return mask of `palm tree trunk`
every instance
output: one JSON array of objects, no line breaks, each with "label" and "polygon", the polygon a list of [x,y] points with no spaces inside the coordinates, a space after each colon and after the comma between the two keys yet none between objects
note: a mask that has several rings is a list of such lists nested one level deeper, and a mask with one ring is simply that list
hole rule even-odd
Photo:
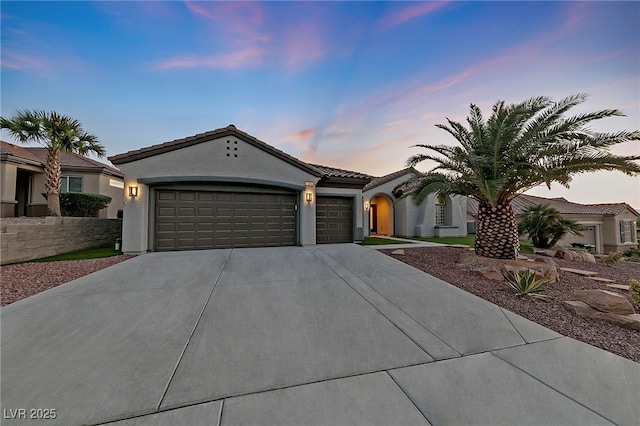
[{"label": "palm tree trunk", "polygon": [[485,257],[504,259],[514,259],[517,255],[519,248],[519,239],[515,217],[513,210],[510,203],[504,204],[498,204],[494,209],[490,204],[481,202],[479,206],[478,215],[478,223],[475,241],[475,253]]},{"label": "palm tree trunk", "polygon": [[60,199],[59,199],[61,180],[60,155],[59,151],[48,149],[47,161],[45,165],[45,187],[47,195],[48,215],[53,216],[61,216]]}]

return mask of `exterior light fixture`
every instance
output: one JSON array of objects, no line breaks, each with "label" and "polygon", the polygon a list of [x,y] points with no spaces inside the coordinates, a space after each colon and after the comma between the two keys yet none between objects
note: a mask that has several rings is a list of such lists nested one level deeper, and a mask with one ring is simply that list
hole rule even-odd
[{"label": "exterior light fixture", "polygon": [[369,202],[364,202],[364,210],[367,211],[369,210]]},{"label": "exterior light fixture", "polygon": [[312,194],[311,192],[307,192],[306,191],[305,196],[306,201],[310,203],[312,200]]},{"label": "exterior light fixture", "polygon": [[313,181],[305,181],[305,186],[308,187],[313,187],[314,185]]},{"label": "exterior light fixture", "polygon": [[138,187],[136,186],[129,186],[129,196],[135,198],[138,194]]}]

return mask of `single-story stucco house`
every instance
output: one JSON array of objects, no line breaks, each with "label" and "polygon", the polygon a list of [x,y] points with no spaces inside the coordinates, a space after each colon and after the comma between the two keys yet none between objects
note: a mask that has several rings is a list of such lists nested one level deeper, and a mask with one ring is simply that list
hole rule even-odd
[{"label": "single-story stucco house", "polygon": [[452,199],[439,208],[443,217],[435,219],[436,206],[415,206],[409,199],[398,201],[392,193],[395,186],[408,178],[410,169],[380,178],[357,172],[303,162],[230,125],[223,128],[109,157],[110,161],[121,169],[125,177],[125,193],[123,231],[123,250],[130,253],[217,248],[306,245],[360,241],[369,234],[400,235],[434,235],[436,224],[450,232],[459,227],[466,235],[466,220],[462,200]]},{"label": "single-story stucco house", "polygon": [[[47,156],[47,148],[35,147],[24,147],[1,141],[0,146],[0,176],[1,180],[0,191],[0,217],[38,217],[47,215],[47,206],[44,169]],[[124,175],[117,169],[101,162],[76,154],[61,153],[60,157],[62,178],[61,192],[80,192],[97,194],[109,196],[112,200],[107,208],[103,209],[98,213],[98,217],[105,218],[116,218],[118,210],[123,208]]]},{"label": "single-story stucco house", "polygon": [[[512,207],[517,215],[529,206],[539,204],[547,204],[558,211],[562,216],[576,221],[583,226],[582,236],[567,235],[557,244],[564,247],[570,247],[573,243],[593,247],[596,253],[623,252],[632,247],[638,247],[637,230],[637,220],[639,213],[626,203],[592,204],[581,204],[570,202],[563,198],[545,198],[524,194],[520,194],[512,202]],[[475,199],[467,198],[467,219],[474,222],[477,217],[478,203]]]}]

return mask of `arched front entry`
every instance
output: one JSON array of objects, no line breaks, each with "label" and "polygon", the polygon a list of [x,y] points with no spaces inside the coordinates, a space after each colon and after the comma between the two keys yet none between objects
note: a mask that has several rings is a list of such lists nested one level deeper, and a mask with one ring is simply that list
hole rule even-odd
[{"label": "arched front entry", "polygon": [[389,196],[382,194],[378,194],[371,199],[369,213],[370,235],[383,235],[390,236],[394,235],[394,206],[393,202]]}]

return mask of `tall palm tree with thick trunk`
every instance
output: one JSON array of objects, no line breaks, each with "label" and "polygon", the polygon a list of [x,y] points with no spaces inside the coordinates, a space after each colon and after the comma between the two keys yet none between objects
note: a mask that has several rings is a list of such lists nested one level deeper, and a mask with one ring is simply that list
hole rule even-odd
[{"label": "tall palm tree with thick trunk", "polygon": [[627,142],[640,140],[640,131],[621,131],[613,133],[596,132],[587,125],[593,121],[614,116],[624,116],[619,110],[603,110],[566,117],[565,113],[586,100],[586,95],[577,94],[555,102],[547,97],[536,97],[517,104],[506,105],[504,101],[499,101],[493,106],[491,116],[485,120],[480,109],[472,103],[466,125],[447,119],[447,124],[436,124],[459,141],[459,146],[439,145],[416,145],[430,152],[412,156],[406,163],[412,167],[428,159],[437,165],[426,173],[417,172],[416,176],[398,187],[407,195],[411,195],[418,204],[430,194],[461,195],[475,198],[479,203],[475,248],[477,254],[487,257],[508,259],[516,257],[519,246],[518,231],[511,200],[524,191],[543,184],[550,188],[554,181],[568,188],[573,176],[587,172],[617,170],[629,175],[640,174],[640,156],[619,156],[610,152],[613,146]]},{"label": "tall palm tree with thick trunk", "polygon": [[0,128],[8,130],[9,134],[18,141],[22,143],[28,143],[35,142],[47,148],[47,160],[45,166],[45,185],[48,207],[48,214],[54,216],[61,216],[59,196],[61,181],[61,174],[60,153],[73,153],[83,155],[94,153],[102,158],[106,153],[104,146],[100,144],[96,136],[84,131],[80,122],[68,116],[54,112],[23,110],[16,112],[15,116],[9,119],[0,116]]}]

